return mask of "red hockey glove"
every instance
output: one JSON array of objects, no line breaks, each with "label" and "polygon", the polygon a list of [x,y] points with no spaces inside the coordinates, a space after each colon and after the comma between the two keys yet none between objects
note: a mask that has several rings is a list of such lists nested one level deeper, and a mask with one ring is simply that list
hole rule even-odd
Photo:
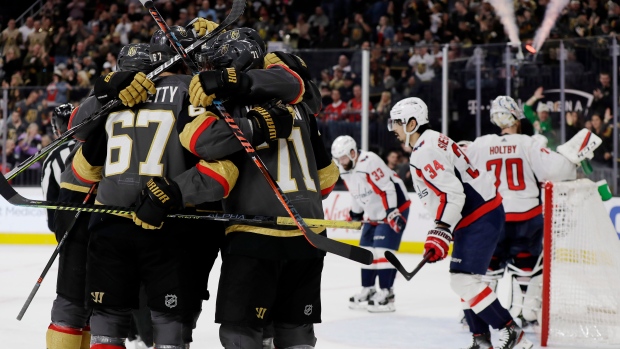
[{"label": "red hockey glove", "polygon": [[346,221],[362,221],[363,219],[364,212],[363,211],[360,213],[353,212],[351,209],[349,212],[349,217],[347,217]]},{"label": "red hockey glove", "polygon": [[406,224],[406,218],[401,215],[400,211],[396,208],[392,209],[389,209],[386,211],[387,215],[387,220],[390,226],[396,233],[400,233],[404,231]]},{"label": "red hockey glove", "polygon": [[436,227],[428,231],[424,247],[425,249],[425,256],[429,250],[434,250],[434,252],[429,259],[429,262],[432,263],[442,260],[448,256],[449,245],[452,240],[452,234],[449,229],[442,227]]}]

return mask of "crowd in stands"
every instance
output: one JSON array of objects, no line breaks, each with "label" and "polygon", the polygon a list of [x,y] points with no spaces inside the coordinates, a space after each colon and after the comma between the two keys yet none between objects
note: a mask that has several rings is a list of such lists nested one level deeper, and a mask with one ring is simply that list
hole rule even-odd
[{"label": "crowd in stands", "polygon": [[[449,61],[461,60],[465,66],[472,66],[471,49],[478,44],[499,44],[507,42],[507,34],[489,1],[467,0],[325,0],[319,1],[259,0],[249,1],[245,12],[236,25],[255,28],[265,40],[283,42],[307,60],[320,87],[324,110],[319,116],[327,136],[336,136],[345,132],[359,135],[359,122],[361,114],[361,48],[370,50],[371,119],[377,125],[371,127],[371,143],[380,141],[391,106],[401,98],[422,95],[432,97],[438,96],[443,44],[449,44]],[[10,167],[52,140],[50,120],[52,108],[66,102],[79,103],[89,92],[94,79],[116,69],[116,58],[123,45],[134,42],[148,42],[157,25],[137,0],[47,0],[43,8],[36,16],[27,18],[20,27],[12,18],[0,24],[0,80],[3,88],[11,88],[8,104],[10,117],[1,124],[8,128],[9,139],[4,145]],[[572,0],[562,12],[549,38],[582,38],[597,35],[610,35],[620,31],[620,6],[617,1],[591,0]],[[231,0],[157,0],[155,4],[169,25],[185,25],[198,16],[219,22],[225,17],[230,6]],[[589,115],[569,116],[574,125],[589,127],[602,136],[610,134],[610,75],[603,71],[594,94],[594,104]],[[532,39],[543,18],[549,0],[514,0],[520,39],[524,42]],[[305,53],[304,49],[340,49],[331,62]],[[608,147],[596,157],[608,164],[613,160]],[[396,144],[389,142],[381,147],[384,154]],[[487,54],[487,62],[498,58],[492,54]],[[493,78],[482,80],[492,88]],[[463,84],[467,88],[472,88],[470,79]]]}]

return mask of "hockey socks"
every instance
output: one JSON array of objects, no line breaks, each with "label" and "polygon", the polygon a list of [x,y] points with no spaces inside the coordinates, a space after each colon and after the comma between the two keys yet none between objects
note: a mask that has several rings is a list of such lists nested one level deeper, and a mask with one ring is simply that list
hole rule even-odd
[{"label": "hockey socks", "polygon": [[474,334],[484,334],[489,332],[489,324],[488,324],[470,309],[465,309],[464,312],[467,323],[469,327],[470,332]]},{"label": "hockey socks", "polygon": [[496,298],[490,305],[486,307],[481,311],[479,311],[476,315],[489,325],[496,329],[500,329],[505,327],[512,319],[510,314],[500,303]]},{"label": "hockey socks", "polygon": [[83,334],[81,329],[77,329],[69,327],[62,326],[54,324],[50,324],[47,331],[46,336],[46,349],[81,349],[82,337]]},{"label": "hockey socks", "polygon": [[362,287],[374,287],[375,283],[375,280],[377,276],[377,270],[373,269],[368,269],[362,268],[361,271]]},{"label": "hockey socks", "polygon": [[91,337],[90,332],[90,328],[91,327],[87,326],[82,329],[82,339],[80,349],[89,349],[90,347],[90,341]]},{"label": "hockey socks", "polygon": [[393,287],[394,281],[397,271],[396,269],[390,268],[388,269],[383,269],[377,270],[377,272],[379,280],[379,285],[381,289],[389,289]]}]

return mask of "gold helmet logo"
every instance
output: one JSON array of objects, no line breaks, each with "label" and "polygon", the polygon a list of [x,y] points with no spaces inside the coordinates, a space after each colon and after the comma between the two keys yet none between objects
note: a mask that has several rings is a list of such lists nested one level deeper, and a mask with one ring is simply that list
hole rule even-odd
[{"label": "gold helmet logo", "polygon": [[229,46],[226,44],[222,46],[221,47],[219,50],[220,54],[224,55],[225,54],[228,52]]},{"label": "gold helmet logo", "polygon": [[129,48],[128,52],[128,56],[133,56],[137,54],[137,48],[134,46],[133,46]]},{"label": "gold helmet logo", "polygon": [[187,35],[187,32],[184,27],[180,26],[179,26],[178,30],[180,34],[184,37],[188,36]]},{"label": "gold helmet logo", "polygon": [[239,31],[237,30],[233,30],[230,35],[231,39],[236,40],[238,40],[240,36]]}]

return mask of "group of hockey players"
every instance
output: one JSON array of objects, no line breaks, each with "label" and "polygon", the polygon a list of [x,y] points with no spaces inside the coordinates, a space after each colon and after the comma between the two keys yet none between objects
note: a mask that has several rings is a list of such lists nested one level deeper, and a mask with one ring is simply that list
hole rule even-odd
[{"label": "group of hockey players", "polygon": [[[373,252],[374,262],[361,270],[362,291],[350,298],[350,307],[376,312],[394,311],[394,269],[383,256],[385,251],[397,251],[407,223],[410,201],[403,182],[374,152],[360,151],[351,136],[339,136],[333,143],[331,156],[325,151],[315,119],[320,109],[320,95],[303,61],[295,55],[279,52],[267,53],[265,44],[252,28],[228,30],[206,43],[193,57],[203,70],[192,77],[181,61],[152,80],[145,75],[177,54],[162,31],[155,32],[149,44],[129,44],[119,52],[118,70],[97,79],[93,92],[78,108],[63,104],[54,111],[53,124],[58,134],[86,119],[115,97],[124,105],[79,130],[75,141],[55,150],[46,161],[42,180],[49,201],[88,203],[134,208],[131,215],[55,211],[48,221],[58,240],[68,236],[60,254],[57,293],[47,334],[47,349],[121,349],[131,330],[132,311],[146,303],[150,316],[152,330],[153,348],[188,349],[203,301],[209,298],[207,279],[219,251],[223,262],[217,293],[215,321],[220,324],[220,341],[224,348],[314,348],[316,341],[313,324],[321,321],[320,287],[324,253],[310,245],[297,227],[170,218],[166,215],[177,210],[209,210],[267,216],[288,215],[214,103],[220,99],[244,135],[303,217],[323,218],[322,200],[330,193],[340,175],[354,199],[349,218],[364,222],[360,244]],[[467,324],[474,337],[470,349],[492,349],[489,326],[499,330],[499,349],[530,348],[519,324],[535,321],[541,270],[542,221],[539,181],[575,179],[577,166],[601,141],[585,130],[554,152],[519,132],[523,115],[513,98],[501,96],[492,102],[491,121],[501,129],[501,134],[480,137],[463,149],[447,136],[430,129],[427,106],[417,97],[403,99],[392,108],[388,128],[404,143],[412,148],[410,163],[416,193],[436,222],[423,247],[430,263],[445,259],[453,241],[450,265],[451,287],[461,300]],[[185,48],[218,25],[199,18],[187,28],[175,26],[170,29]],[[507,267],[513,276],[513,303],[509,313],[498,301],[494,289]],[[325,228],[313,228],[314,233],[325,234]]]},{"label": "group of hockey players", "polygon": [[[118,70],[96,80],[93,93],[76,108],[66,104],[55,109],[53,121],[60,133],[85,120],[115,97],[124,105],[83,127],[73,136],[79,141],[57,149],[48,158],[49,165],[42,178],[49,200],[133,207],[132,216],[119,214],[55,212],[48,222],[59,240],[67,233],[68,237],[61,251],[56,300],[52,308],[52,320],[47,333],[47,349],[123,348],[131,329],[132,311],[145,302],[149,309],[154,348],[188,349],[203,300],[208,299],[207,280],[214,261],[221,250],[222,266],[218,289],[215,319],[220,325],[220,341],[224,348],[313,348],[316,341],[313,324],[321,321],[320,287],[324,253],[308,243],[299,228],[263,224],[168,218],[167,214],[180,209],[200,211],[209,210],[268,216],[287,216],[269,184],[260,178],[260,172],[213,103],[219,99],[284,191],[293,197],[293,204],[304,218],[323,218],[322,199],[330,193],[338,178],[338,170],[322,143],[315,119],[320,107],[320,93],[310,78],[305,62],[296,56],[282,52],[268,53],[260,35],[249,27],[226,31],[210,40],[193,57],[203,70],[192,77],[180,61],[152,80],[145,75],[177,54],[163,31],[154,32],[149,44],[129,44],[119,53]],[[188,28],[174,26],[170,30],[186,48],[218,25],[200,18]],[[313,228],[314,233],[325,234],[325,228]]]},{"label": "group of hockey players", "polygon": [[[416,193],[435,221],[435,227],[429,231],[424,245],[425,255],[431,263],[447,258],[451,241],[453,245],[450,263],[451,287],[461,300],[465,320],[474,339],[468,349],[492,349],[531,348],[533,344],[524,338],[522,327],[535,323],[540,310],[542,275],[542,238],[543,226],[540,183],[547,180],[561,181],[575,179],[578,165],[591,157],[601,141],[597,136],[584,129],[554,152],[534,138],[521,133],[521,123],[524,117],[517,103],[510,96],[499,96],[493,101],[490,113],[492,123],[501,129],[500,134],[482,136],[471,142],[462,142],[463,148],[446,136],[429,128],[428,109],[421,99],[414,97],[401,100],[391,110],[388,128],[403,143],[412,148],[410,167]],[[340,136],[332,144],[332,155],[339,165],[340,174],[353,198],[351,220],[364,220],[364,211],[368,220],[364,225],[360,245],[373,251],[375,258],[373,265],[362,269],[362,291],[350,298],[350,308],[367,308],[369,312],[394,311],[393,279],[396,272],[382,255],[385,250],[397,250],[406,224],[409,202],[401,180],[372,152],[358,151],[354,140],[348,136]],[[512,274],[512,303],[509,311],[500,304],[495,293],[496,286],[506,269]],[[493,347],[489,326],[499,330],[498,346]],[[375,278],[379,275],[379,290],[375,290]],[[389,224],[376,225],[382,221]]]}]

